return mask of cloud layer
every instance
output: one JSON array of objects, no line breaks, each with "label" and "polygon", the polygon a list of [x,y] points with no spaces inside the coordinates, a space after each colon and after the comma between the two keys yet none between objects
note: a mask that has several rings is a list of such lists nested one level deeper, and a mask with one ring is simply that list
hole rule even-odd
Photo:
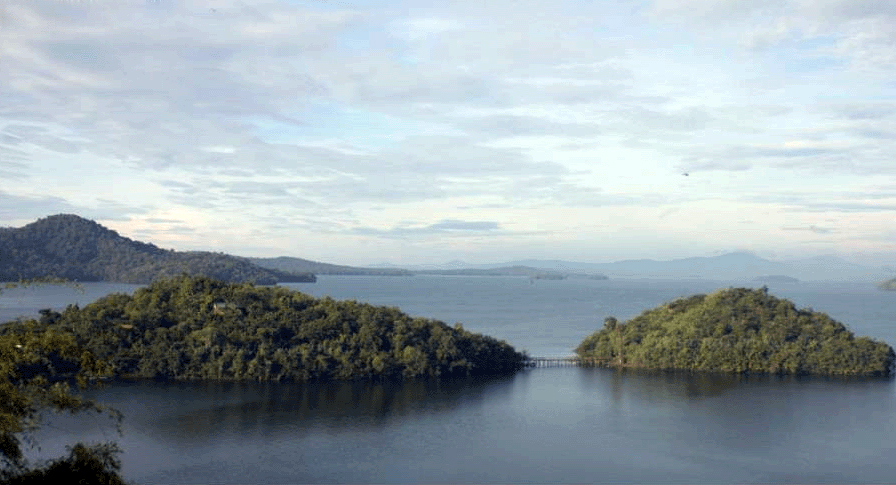
[{"label": "cloud layer", "polygon": [[5,182],[0,197],[3,225],[17,225],[51,213],[74,212],[101,220],[123,233],[184,249],[204,248],[256,255],[285,254],[359,265],[384,259],[400,262],[493,258],[499,246],[511,257],[572,257],[600,261],[630,257],[676,257],[736,248],[794,254],[835,251],[847,255],[896,253],[896,242],[880,235],[896,233],[896,192],[892,187],[896,141],[896,9],[885,2],[835,0],[591,2],[413,2],[374,6],[319,2],[71,2],[11,0],[0,5],[0,174]]}]

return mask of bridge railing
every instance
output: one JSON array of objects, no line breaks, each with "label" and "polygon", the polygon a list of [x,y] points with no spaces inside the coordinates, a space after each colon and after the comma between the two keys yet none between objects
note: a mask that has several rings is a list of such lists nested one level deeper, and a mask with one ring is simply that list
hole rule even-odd
[{"label": "bridge railing", "polygon": [[593,358],[571,357],[529,357],[526,362],[526,367],[544,368],[545,367],[604,367],[608,364],[605,360]]}]

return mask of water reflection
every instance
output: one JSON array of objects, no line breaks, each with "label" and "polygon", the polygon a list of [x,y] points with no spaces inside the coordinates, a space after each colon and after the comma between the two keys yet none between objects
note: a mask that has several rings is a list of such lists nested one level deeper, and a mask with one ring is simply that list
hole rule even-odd
[{"label": "water reflection", "polygon": [[893,380],[888,378],[853,376],[846,377],[832,376],[798,376],[752,375],[724,373],[627,369],[580,368],[579,379],[583,388],[592,388],[609,389],[614,400],[631,399],[668,402],[678,400],[691,401],[721,396],[734,390],[749,387],[781,387],[801,385],[810,386],[828,386],[834,388],[852,387],[857,389],[866,389],[870,387],[889,386]]},{"label": "water reflection", "polygon": [[[894,468],[876,457],[896,452],[891,438],[896,432],[896,403],[893,380],[759,377],[603,369],[553,368],[529,370],[507,379],[412,380],[400,382],[228,383],[123,383],[98,391],[95,397],[120,409],[125,415],[125,433],[120,439],[126,476],[138,483],[224,482],[255,483],[337,482],[440,483],[602,482],[606,483],[833,482],[884,482]],[[79,417],[71,436],[63,436],[61,425],[46,429],[41,442],[90,440],[93,430]]]},{"label": "water reflection", "polygon": [[[183,382],[165,383],[145,381],[119,384],[96,396],[100,400],[120,409],[127,421],[153,415],[151,426],[131,423],[146,433],[161,439],[201,442],[241,433],[275,435],[285,433],[300,434],[312,428],[345,428],[354,429],[384,427],[416,417],[430,417],[435,414],[508,399],[513,391],[513,378],[471,377],[450,379],[419,379],[400,381],[309,382],[305,383]],[[141,396],[137,403],[127,396]]]}]

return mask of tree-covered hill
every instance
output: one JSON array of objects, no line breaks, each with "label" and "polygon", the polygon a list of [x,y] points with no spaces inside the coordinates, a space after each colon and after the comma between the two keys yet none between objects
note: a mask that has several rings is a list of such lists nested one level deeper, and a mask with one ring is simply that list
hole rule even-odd
[{"label": "tree-covered hill", "polygon": [[[451,327],[439,321],[410,317],[397,309],[326,298],[319,299],[280,287],[258,287],[251,284],[229,284],[203,277],[182,276],[157,282],[130,295],[122,294],[109,295],[81,309],[73,306],[60,313],[45,310],[40,323],[47,329],[74,336],[77,344],[112,365],[117,375],[147,378],[240,380],[303,380],[315,378],[349,379],[362,377],[431,376],[510,373],[524,366],[525,356],[503,341],[464,330],[460,325]],[[3,327],[13,329],[18,324],[10,323]]]},{"label": "tree-covered hill", "polygon": [[604,328],[585,338],[576,350],[580,357],[592,359],[610,366],[781,374],[856,375],[891,376],[894,369],[894,350],[889,345],[864,337],[856,337],[842,324],[819,312],[796,308],[792,302],[769,295],[766,288],[755,290],[741,288],[721,290],[709,295],[697,295],[677,300],[645,312],[623,324],[611,317],[606,319]]},{"label": "tree-covered hill", "polygon": [[180,252],[162,249],[153,245],[131,240],[93,221],[74,215],[54,215],[19,228],[0,228],[0,281],[11,281],[49,277],[56,277],[80,281],[109,281],[142,284],[158,279],[183,274],[204,275],[232,282],[250,281],[259,284],[273,284],[279,282],[314,282],[314,275],[309,273],[294,274],[260,267],[243,258],[212,252]]}]

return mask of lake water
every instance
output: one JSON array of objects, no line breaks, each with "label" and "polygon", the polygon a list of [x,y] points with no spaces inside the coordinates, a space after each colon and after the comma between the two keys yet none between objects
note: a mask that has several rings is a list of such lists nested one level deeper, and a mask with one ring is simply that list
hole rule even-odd
[{"label": "lake water", "polygon": [[[417,380],[398,383],[121,383],[90,394],[125,413],[122,436],[102,416],[52,417],[38,435],[42,456],[58,456],[73,441],[115,440],[121,445],[124,477],[139,483],[420,483],[531,483],[535,482],[662,483],[891,483],[896,475],[896,386],[892,380],[716,376],[570,368],[530,369],[510,377],[491,379]],[[462,322],[467,329],[492,335],[538,356],[565,356],[609,314],[622,320],[677,297],[732,286],[756,286],[740,282],[572,279],[557,281],[479,277],[320,277],[316,284],[288,285],[310,294],[400,307],[409,314]],[[835,283],[770,284],[770,293],[829,314],[860,334],[896,343],[896,295],[865,284]],[[85,286],[83,293],[50,287],[0,294],[0,308],[16,308],[20,314],[46,307],[62,308],[75,296],[83,304],[108,290],[134,290],[133,285]]]}]

